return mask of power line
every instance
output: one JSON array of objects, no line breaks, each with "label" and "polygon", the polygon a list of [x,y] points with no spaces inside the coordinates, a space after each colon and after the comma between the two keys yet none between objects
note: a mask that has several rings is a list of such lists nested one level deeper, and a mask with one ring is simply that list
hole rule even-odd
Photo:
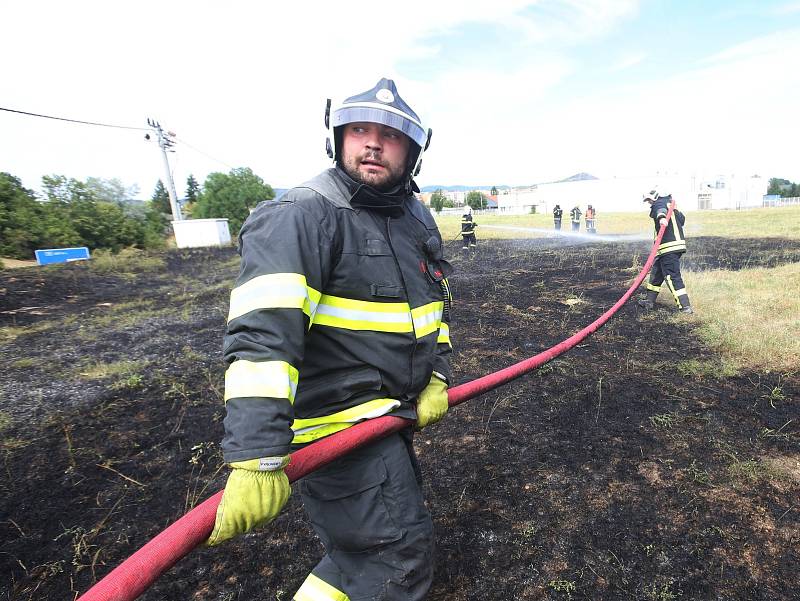
[{"label": "power line", "polygon": [[81,124],[114,128],[123,129],[144,131],[148,131],[148,128],[126,126],[79,120],[60,117],[47,115],[0,107],[0,111],[4,111],[31,116],[56,120]]},{"label": "power line", "polygon": [[208,154],[186,142],[182,137],[177,137],[177,141],[198,153],[231,169],[235,168],[227,163]]}]

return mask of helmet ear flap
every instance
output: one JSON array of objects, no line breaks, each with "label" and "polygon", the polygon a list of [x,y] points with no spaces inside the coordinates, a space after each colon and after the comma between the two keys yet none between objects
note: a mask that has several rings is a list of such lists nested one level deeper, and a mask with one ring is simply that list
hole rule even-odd
[{"label": "helmet ear flap", "polygon": [[413,176],[415,177],[419,174],[421,170],[422,160],[420,159],[417,163],[417,164],[413,172]]},{"label": "helmet ear flap", "polygon": [[[324,116],[324,122],[326,129],[330,130],[330,122],[331,100],[332,99],[328,98],[326,104]],[[326,140],[326,152],[328,157],[332,159],[334,158],[334,151],[332,146],[330,136]]]},{"label": "helmet ear flap", "polygon": [[427,150],[430,145],[431,140],[432,136],[432,130],[433,129],[429,128],[427,134],[427,139],[422,152],[427,151]]},{"label": "helmet ear flap", "polygon": [[331,99],[329,98],[328,97],[325,110],[324,121],[326,129],[330,129],[330,119]]}]

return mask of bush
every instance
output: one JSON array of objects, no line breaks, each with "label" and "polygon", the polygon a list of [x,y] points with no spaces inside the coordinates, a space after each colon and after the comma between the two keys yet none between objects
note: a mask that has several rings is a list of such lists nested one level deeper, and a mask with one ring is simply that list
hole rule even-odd
[{"label": "bush", "polygon": [[91,270],[100,273],[121,273],[142,272],[162,269],[165,263],[163,256],[157,255],[135,248],[124,248],[117,253],[104,249],[92,252],[92,258],[89,263]]}]

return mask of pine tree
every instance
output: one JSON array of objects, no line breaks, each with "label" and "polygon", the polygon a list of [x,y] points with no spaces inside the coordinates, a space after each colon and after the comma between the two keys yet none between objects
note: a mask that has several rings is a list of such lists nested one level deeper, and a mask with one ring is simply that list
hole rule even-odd
[{"label": "pine tree", "polygon": [[169,195],[162,181],[159,179],[156,185],[152,196],[151,203],[152,208],[157,210],[160,213],[171,214],[172,212]]},{"label": "pine tree", "polygon": [[194,203],[197,201],[200,191],[200,187],[197,181],[191,173],[187,179],[186,197],[187,203]]}]

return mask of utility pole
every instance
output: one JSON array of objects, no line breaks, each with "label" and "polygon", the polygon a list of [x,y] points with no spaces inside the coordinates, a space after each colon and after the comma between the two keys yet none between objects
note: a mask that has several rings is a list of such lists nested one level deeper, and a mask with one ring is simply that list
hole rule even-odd
[{"label": "utility pole", "polygon": [[[148,118],[147,122],[150,127],[154,129],[158,138],[158,144],[161,149],[162,153],[167,183],[167,189],[170,199],[170,203],[174,221],[181,221],[183,218],[177,200],[177,196],[167,156],[167,150],[171,148],[174,144],[174,139],[175,134],[172,132],[164,132],[159,122]],[[149,134],[144,137],[149,140]]]}]

